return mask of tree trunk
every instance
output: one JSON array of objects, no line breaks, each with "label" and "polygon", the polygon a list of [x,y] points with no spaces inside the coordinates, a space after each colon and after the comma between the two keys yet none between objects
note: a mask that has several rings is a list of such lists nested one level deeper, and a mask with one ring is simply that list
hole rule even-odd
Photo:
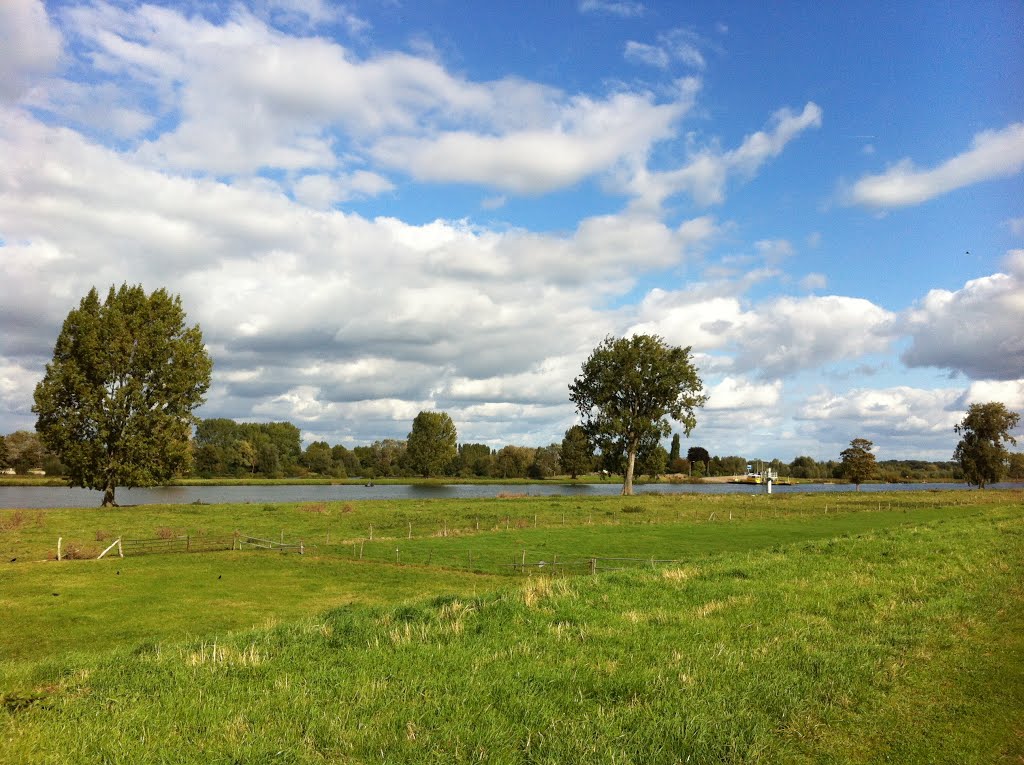
[{"label": "tree trunk", "polygon": [[633,495],[633,479],[636,454],[636,447],[631,447],[628,452],[626,472],[625,474],[622,495]]},{"label": "tree trunk", "polygon": [[104,490],[104,495],[101,507],[116,507],[117,505],[115,501],[115,494],[116,486],[112,483],[108,483]]}]

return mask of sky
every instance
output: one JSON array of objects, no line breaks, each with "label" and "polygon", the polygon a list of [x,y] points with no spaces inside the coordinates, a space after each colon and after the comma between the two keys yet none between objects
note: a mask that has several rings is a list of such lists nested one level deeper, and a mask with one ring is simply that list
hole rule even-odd
[{"label": "sky", "polygon": [[198,416],[294,422],[305,438],[350,446],[406,436],[418,411],[448,411],[463,442],[537,446],[559,441],[577,418],[567,390],[590,352],[606,337],[650,332],[691,350],[709,399],[684,445],[751,459],[836,458],[854,437],[871,439],[879,459],[950,459],[958,437],[953,429],[971,402],[999,401],[1024,414],[1024,3],[1014,2],[690,3],[619,0],[520,2],[266,0],[161,2],[1,0],[0,5],[0,433],[33,428],[32,397],[65,317],[91,288],[134,283],[180,295],[190,323],[199,323],[214,363],[212,385]]}]

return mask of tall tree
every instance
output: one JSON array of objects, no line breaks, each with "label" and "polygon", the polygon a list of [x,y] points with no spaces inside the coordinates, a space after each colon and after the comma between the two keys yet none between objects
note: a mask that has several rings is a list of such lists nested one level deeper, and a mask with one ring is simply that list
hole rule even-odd
[{"label": "tall tree", "polygon": [[576,479],[580,474],[589,472],[593,466],[593,449],[584,429],[578,425],[574,425],[566,431],[561,445],[560,460],[561,468],[563,472],[570,475],[572,479]]},{"label": "tall tree", "polygon": [[569,387],[571,400],[575,403],[588,438],[606,453],[625,453],[626,459],[623,495],[633,494],[633,478],[637,453],[642,443],[668,436],[671,432],[669,417],[681,423],[687,436],[697,424],[693,409],[705,404],[706,396],[701,395],[702,384],[690,355],[690,349],[671,346],[658,336],[637,335],[627,338],[606,337],[582,366],[582,373]]},{"label": "tall tree", "polygon": [[670,450],[669,453],[669,464],[680,458],[681,454],[680,449],[681,451],[680,437],[678,433],[674,433],[672,437]]},{"label": "tall tree", "polygon": [[435,412],[421,411],[413,421],[412,429],[408,436],[406,451],[409,466],[417,474],[427,477],[441,474],[447,465],[457,457],[457,431],[451,418],[446,412]]},{"label": "tall tree", "polygon": [[998,401],[981,404],[971,404],[963,421],[953,428],[962,437],[955,450],[953,457],[960,465],[967,483],[984,489],[986,484],[998,482],[1006,471],[1009,455],[1004,443],[1017,444],[1010,432],[1019,424],[1020,416]]},{"label": "tall tree", "polygon": [[191,460],[190,433],[196,419],[193,414],[209,386],[212,366],[198,326],[187,327],[180,299],[159,288],[148,296],[142,286],[112,288],[102,303],[95,287],[66,318],[44,377],[35,389],[33,410],[38,416],[36,428],[45,445],[57,454],[67,467],[69,484],[104,491],[102,506],[114,506],[116,486],[144,486],[164,482],[187,469]]},{"label": "tall tree", "polygon": [[8,450],[5,437],[0,434],[0,468],[6,468],[9,466],[8,457]]},{"label": "tall tree", "polygon": [[850,446],[841,452],[842,474],[855,485],[858,491],[861,483],[873,477],[877,472],[876,458],[872,451],[874,442],[861,438],[855,438],[850,442]]}]

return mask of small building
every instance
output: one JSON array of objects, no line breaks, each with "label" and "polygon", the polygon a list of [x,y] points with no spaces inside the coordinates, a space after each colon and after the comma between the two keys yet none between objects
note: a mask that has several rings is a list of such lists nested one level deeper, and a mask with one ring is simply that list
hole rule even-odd
[{"label": "small building", "polygon": [[12,476],[17,474],[16,473],[15,469],[9,467],[0,469],[0,475]]}]

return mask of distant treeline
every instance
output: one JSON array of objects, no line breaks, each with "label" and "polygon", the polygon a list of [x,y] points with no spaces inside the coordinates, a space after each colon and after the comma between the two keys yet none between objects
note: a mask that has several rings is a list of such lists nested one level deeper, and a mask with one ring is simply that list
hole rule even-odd
[{"label": "distant treeline", "polygon": [[[303,450],[300,429],[289,422],[241,423],[225,418],[201,419],[193,437],[193,477],[225,477],[298,478],[307,476],[376,478],[417,476],[408,459],[405,439],[383,439],[366,446],[346,447],[317,440]],[[455,457],[443,469],[441,476],[467,478],[547,478],[571,473],[563,456],[563,443],[537,447],[510,445],[495,449],[480,443],[460,443]],[[741,475],[758,462],[738,455],[713,456],[703,447],[691,447],[685,457],[670,453],[659,445],[640,455],[637,474],[653,477],[678,473],[693,478]],[[0,468],[23,475],[42,469],[49,476],[61,476],[65,470],[58,457],[48,452],[33,431],[20,431],[0,437]],[[888,460],[878,462],[875,479],[886,482],[962,480],[960,466],[951,461]],[[810,480],[842,479],[842,464],[836,460],[819,461],[809,456],[800,456],[788,463],[775,459],[762,464],[777,471],[780,477]],[[621,474],[621,456],[597,455],[575,464],[579,474],[602,472]],[[1012,480],[1024,480],[1024,453],[1011,454],[1007,477]]]}]

